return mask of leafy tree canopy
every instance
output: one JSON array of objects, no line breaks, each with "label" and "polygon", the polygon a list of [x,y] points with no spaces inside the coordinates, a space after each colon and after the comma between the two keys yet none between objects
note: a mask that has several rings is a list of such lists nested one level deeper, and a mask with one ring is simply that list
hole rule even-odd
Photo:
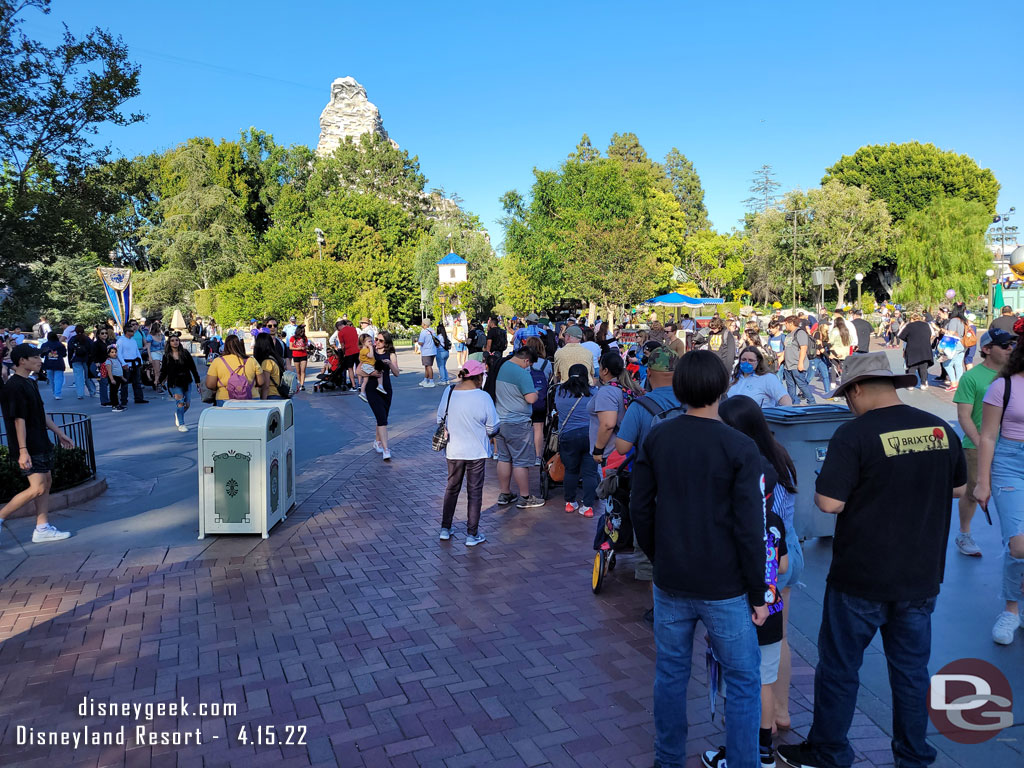
[{"label": "leafy tree canopy", "polygon": [[843,157],[827,170],[822,184],[834,178],[849,186],[866,187],[871,196],[884,201],[893,220],[898,223],[907,218],[912,212],[922,210],[939,197],[951,197],[980,203],[991,217],[994,212],[1000,186],[990,169],[981,169],[970,156],[942,150],[930,143],[908,142],[909,143],[863,146],[852,155]]}]

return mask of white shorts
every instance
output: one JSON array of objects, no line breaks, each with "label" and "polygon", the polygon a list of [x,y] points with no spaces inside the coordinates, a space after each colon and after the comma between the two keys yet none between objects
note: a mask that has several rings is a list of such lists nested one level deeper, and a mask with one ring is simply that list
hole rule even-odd
[{"label": "white shorts", "polygon": [[375,371],[375,366],[368,364],[360,364],[360,371],[367,376],[372,375]]}]

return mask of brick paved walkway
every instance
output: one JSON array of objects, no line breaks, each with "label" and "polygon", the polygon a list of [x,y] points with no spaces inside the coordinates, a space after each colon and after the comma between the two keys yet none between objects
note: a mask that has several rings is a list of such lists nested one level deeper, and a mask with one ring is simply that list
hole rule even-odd
[{"label": "brick paved walkway", "polygon": [[[650,766],[653,762],[651,700],[654,651],[652,633],[640,616],[650,602],[645,588],[632,580],[626,556],[598,598],[589,589],[593,522],[562,512],[557,501],[536,510],[498,509],[491,467],[481,528],[489,540],[475,550],[464,547],[464,511],[452,542],[436,541],[445,463],[429,449],[429,427],[394,444],[394,462],[384,466],[374,453],[340,460],[337,472],[264,542],[255,537],[225,537],[198,556],[186,546],[68,576],[24,576],[3,583],[0,599],[0,765],[5,766],[378,766]],[[153,732],[202,730],[201,746],[136,746],[133,718],[78,717],[75,709],[85,696],[101,702],[237,703],[236,717],[157,717],[146,729]],[[14,746],[18,725],[51,731],[80,731],[84,724],[104,732],[128,726],[125,747]],[[722,743],[720,722],[708,718],[702,647],[698,647],[690,693],[690,755]],[[858,713],[852,734],[862,765],[891,765],[888,737],[864,715]],[[806,732],[813,670],[795,657],[792,742]],[[307,746],[239,744],[239,729],[273,725],[280,740],[289,724],[307,727]]]}]

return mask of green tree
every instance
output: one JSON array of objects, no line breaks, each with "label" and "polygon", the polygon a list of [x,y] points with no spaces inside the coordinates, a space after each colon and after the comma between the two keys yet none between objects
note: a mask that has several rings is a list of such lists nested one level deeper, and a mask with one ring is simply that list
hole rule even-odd
[{"label": "green tree", "polygon": [[934,306],[942,300],[946,290],[953,288],[961,298],[974,298],[985,290],[985,270],[991,265],[991,254],[985,246],[984,233],[991,220],[990,210],[981,202],[939,197],[922,210],[912,212],[903,223],[894,251],[899,269],[899,281],[894,296],[898,301]]},{"label": "green tree", "polygon": [[699,176],[692,163],[674,146],[665,157],[665,171],[671,183],[673,194],[683,212],[686,225],[685,234],[688,236],[697,231],[709,228],[708,216],[704,201],[704,193]]},{"label": "green tree", "polygon": [[592,146],[591,141],[588,134],[584,133],[577,145],[575,152],[569,155],[570,161],[581,162],[587,162],[596,159],[600,157],[600,152]]},{"label": "green tree", "polygon": [[11,298],[4,302],[3,314],[16,321],[43,289],[35,280],[41,273],[28,265],[53,263],[58,255],[73,256],[108,252],[111,239],[101,226],[101,213],[114,205],[89,168],[107,157],[107,148],[94,146],[91,139],[103,124],[130,125],[142,119],[141,115],[122,112],[123,103],[138,95],[138,67],[130,61],[123,41],[98,27],[79,39],[66,29],[59,44],[49,47],[22,32],[22,11],[50,12],[50,0],[0,0],[0,219],[0,283],[12,289]]},{"label": "green tree", "polygon": [[754,300],[767,304],[777,300],[789,304],[793,303],[794,288],[797,298],[813,296],[809,276],[817,258],[810,231],[810,216],[805,211],[809,208],[808,195],[800,190],[792,190],[784,195],[779,207],[770,207],[751,216],[747,228],[749,251],[746,261],[746,288],[751,291]]},{"label": "green tree", "polygon": [[820,188],[807,192],[807,204],[814,210],[809,225],[809,236],[816,253],[816,266],[831,267],[835,273],[835,286],[838,292],[837,304],[844,305],[846,291],[857,272],[868,273],[886,253],[891,235],[890,218],[884,201],[871,199],[867,188],[850,187],[832,178]]},{"label": "green tree", "polygon": [[96,269],[106,264],[93,254],[74,255],[58,255],[51,264],[44,265],[40,263],[32,265],[32,269],[39,272],[38,283],[44,290],[38,304],[40,309],[52,322],[67,320],[73,324],[83,323],[89,329],[110,316],[110,312]]},{"label": "green tree", "polygon": [[763,212],[775,205],[777,191],[781,185],[775,178],[775,173],[771,165],[765,164],[754,172],[752,183],[749,189],[751,196],[742,201],[748,210],[752,212]]},{"label": "green tree", "polygon": [[970,156],[942,150],[931,144],[909,143],[863,146],[850,156],[844,156],[826,171],[822,184],[834,178],[849,186],[866,187],[873,197],[884,201],[894,222],[898,224],[915,211],[923,210],[939,197],[953,197],[981,203],[991,216],[994,212],[1000,186],[990,169],[981,169]]},{"label": "green tree", "polygon": [[739,288],[744,271],[744,260],[747,249],[746,239],[738,233],[720,234],[710,230],[700,230],[687,239],[683,249],[681,268],[687,277],[698,285],[703,295],[712,298],[719,298],[729,288]]}]

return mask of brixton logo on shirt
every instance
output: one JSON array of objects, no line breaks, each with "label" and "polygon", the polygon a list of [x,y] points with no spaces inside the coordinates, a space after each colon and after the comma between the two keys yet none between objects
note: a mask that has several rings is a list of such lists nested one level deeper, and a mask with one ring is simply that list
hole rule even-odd
[{"label": "brixton logo on shirt", "polygon": [[948,437],[945,427],[924,427],[885,433],[880,436],[886,457],[891,457],[913,453],[947,450],[949,446]]}]

